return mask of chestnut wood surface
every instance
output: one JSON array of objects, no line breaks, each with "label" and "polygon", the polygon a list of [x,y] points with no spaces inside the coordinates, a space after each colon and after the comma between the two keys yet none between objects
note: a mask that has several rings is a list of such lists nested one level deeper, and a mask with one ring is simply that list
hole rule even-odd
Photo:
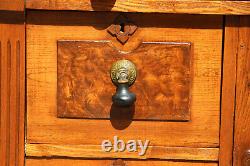
[{"label": "chestnut wood surface", "polygon": [[[174,120],[179,121],[190,120],[191,87],[192,69],[191,63],[192,59],[191,43],[157,42],[142,43],[136,48],[128,52],[122,52],[113,47],[111,43],[107,41],[78,41],[72,40],[70,41],[58,41],[57,70],[57,116],[64,118],[113,118],[122,115],[122,119],[127,118],[145,120]],[[137,99],[134,105],[127,107],[118,107],[112,103],[112,96],[116,91],[116,87],[112,82],[110,75],[110,69],[113,63],[122,59],[127,59],[134,63],[137,71],[137,75],[135,83],[130,87],[130,91],[136,94]]]},{"label": "chestnut wood surface", "polygon": [[68,1],[62,0],[26,0],[26,7],[29,9],[55,10],[73,10],[96,11],[109,11],[132,12],[137,12],[150,13],[154,12],[163,13],[178,13],[201,14],[228,14],[245,15],[250,14],[250,1],[246,0],[245,1],[215,0],[66,0]]},{"label": "chestnut wood surface", "polygon": [[249,151],[247,156],[246,152],[250,149],[250,37],[249,39],[250,33],[250,18],[246,16],[244,17],[240,17],[239,21],[238,30],[238,35],[234,37],[239,41],[237,45],[238,46],[237,63],[237,72],[236,95],[236,99],[235,122],[235,126],[234,147],[234,160],[233,162],[235,166],[248,166],[250,162],[245,160],[250,160],[250,156]]},{"label": "chestnut wood surface", "polygon": [[141,156],[138,155],[138,151],[136,152],[128,152],[126,151],[122,152],[118,152],[111,151],[107,153],[102,150],[100,145],[96,146],[92,145],[93,146],[87,145],[69,145],[36,144],[26,144],[26,156],[33,156],[37,157],[41,156],[60,157],[71,157],[96,158],[100,159],[107,158],[124,158],[147,159],[163,159],[188,160],[213,161],[217,161],[219,154],[218,155],[219,149],[217,148],[200,148],[178,147],[173,147],[153,146],[149,146],[145,155]]},{"label": "chestnut wood surface", "polygon": [[[64,166],[68,165],[73,166],[78,166],[82,165],[87,166],[112,166],[112,163],[116,160],[83,160],[63,159],[40,159],[36,159],[28,158],[26,161],[26,166],[45,166],[43,165],[50,166]],[[216,163],[194,162],[187,162],[167,161],[138,161],[128,160],[124,160],[126,166],[218,166],[218,164]]]},{"label": "chestnut wood surface", "polygon": [[239,16],[226,16],[225,23],[224,41],[224,45],[223,66],[222,64],[223,70],[222,86],[221,103],[221,118],[220,141],[220,153],[219,160],[220,166],[232,166],[233,144],[233,136],[234,120],[235,100],[236,78],[236,65],[239,41],[238,40],[238,28]]},{"label": "chestnut wood surface", "polygon": [[[221,73],[222,27],[222,16],[213,16],[191,15],[183,17],[178,15],[145,14],[128,14],[128,17],[138,25],[138,29],[125,45],[121,44],[105,30],[113,21],[117,15],[113,13],[98,13],[90,12],[84,13],[76,12],[45,12],[29,11],[27,14],[28,19],[27,30],[27,144],[55,144],[63,146],[78,145],[100,145],[103,139],[112,139],[116,135],[125,141],[132,139],[150,140],[152,146],[203,148],[218,148],[219,144],[220,91]],[[119,119],[105,120],[63,119],[57,117],[57,104],[56,100],[57,86],[57,40],[110,40],[114,47],[123,51],[128,51],[137,47],[142,41],[147,42],[154,42],[158,41],[169,42],[190,42],[194,44],[194,72],[192,96],[191,111],[191,121],[187,122],[167,122],[133,121],[129,120],[121,121]]]},{"label": "chestnut wood surface", "polygon": [[24,0],[1,0],[0,3],[0,10],[4,10],[19,11],[24,11]]},{"label": "chestnut wood surface", "polygon": [[[37,97],[41,93],[31,87],[32,93],[35,97],[48,103],[38,105],[32,100],[33,116],[28,116],[29,123],[33,124],[28,126],[28,134],[27,155],[39,157],[43,156],[70,157],[95,157],[95,152],[100,157],[117,157],[114,153],[109,156],[98,153],[99,148],[94,144],[100,140],[87,141],[90,133],[90,138],[101,136],[103,131],[122,135],[126,138],[142,133],[145,138],[149,136],[154,139],[160,135],[168,138],[155,141],[161,145],[164,141],[171,141],[167,145],[176,146],[180,145],[184,147],[164,147],[154,146],[149,148],[150,152],[146,157],[151,158],[193,160],[205,160],[214,161],[218,160],[218,150],[220,145],[219,165],[232,166],[232,155],[234,155],[233,163],[237,166],[249,165],[250,158],[249,154],[250,144],[249,136],[250,130],[249,101],[249,73],[250,67],[249,47],[250,25],[249,17],[226,17],[225,28],[222,91],[220,144],[218,138],[218,122],[219,116],[216,107],[218,100],[220,75],[208,75],[211,71],[219,73],[219,46],[222,34],[219,23],[221,20],[218,16],[214,24],[211,20],[211,16],[200,17],[183,15],[179,16],[147,14],[153,12],[170,13],[250,15],[250,1],[208,0],[199,1],[193,0],[180,0],[174,1],[166,0],[146,0],[142,1],[118,0],[105,1],[93,0],[71,0],[67,1],[61,0],[27,0],[27,9],[56,10],[112,11],[131,12],[144,12],[144,16],[152,19],[143,19],[131,14],[136,21],[140,20],[139,26],[143,25],[143,30],[139,30],[127,45],[122,46],[109,36],[104,34],[105,29],[113,20],[112,14],[106,14],[98,17],[99,19],[83,19],[81,14],[77,12],[72,13],[68,12],[56,13],[44,11],[35,13],[40,13],[29,16],[29,43],[39,41],[39,46],[32,44],[30,50],[38,54],[36,63],[28,69],[33,71],[29,73],[31,85],[44,87],[52,91],[52,96],[47,90],[45,96]],[[210,85],[213,90],[206,94],[210,100],[207,104],[202,100],[196,100],[199,104],[192,106],[191,122],[182,124],[174,122],[156,122],[160,124],[137,122],[131,122],[128,137],[122,132],[112,130],[114,124],[110,125],[106,120],[97,121],[97,120],[82,122],[78,120],[56,120],[55,79],[55,66],[51,68],[55,63],[54,58],[49,57],[43,58],[44,55],[55,54],[55,40],[74,39],[110,40],[116,48],[127,51],[138,46],[141,41],[157,41],[157,37],[161,40],[166,41],[173,40],[179,42],[195,42],[194,50],[201,53],[195,53],[195,60],[200,61],[193,67],[202,68],[207,66],[201,62],[202,56],[208,59],[209,65],[215,67],[201,73],[194,73],[196,77],[195,85],[203,89],[205,88],[196,82],[213,81],[205,85]],[[0,165],[6,166],[13,165],[24,166],[25,82],[25,49],[24,0],[0,0],[0,45],[0,73],[1,77],[0,86]],[[114,160],[93,160],[41,158],[28,157],[25,165],[111,165]],[[126,160],[127,166],[134,165],[138,166],[151,165],[171,166],[180,165],[186,166],[195,165],[214,166],[219,164],[211,162],[206,163],[189,161],[183,162],[172,161]],[[232,151],[233,128],[235,126],[234,148],[234,154]],[[212,59],[206,55],[210,50],[217,57]],[[75,139],[66,137],[75,136],[77,145],[64,145],[74,143]],[[203,114],[197,109],[205,109],[201,105],[208,107]],[[235,122],[233,126],[234,115],[233,106],[236,106]],[[197,36],[205,38],[209,42],[199,40]],[[182,20],[175,22],[168,22],[167,19]],[[50,63],[39,69],[35,65],[42,65]],[[118,156],[128,158],[129,154]],[[211,47],[207,51],[201,47]],[[236,104],[233,100],[236,91]],[[97,129],[101,126],[109,129]],[[33,74],[40,74],[34,79]],[[144,132],[153,131],[152,135]],[[196,89],[194,97],[199,93]],[[41,116],[42,110],[47,110]],[[171,128],[167,131],[165,125]],[[82,143],[88,143],[83,148]],[[41,36],[35,32],[42,32]],[[149,130],[142,129],[149,126]],[[91,14],[86,13],[86,18]],[[201,77],[207,75],[207,79]],[[187,138],[181,138],[184,134]],[[85,127],[89,129],[80,130]],[[213,102],[210,97],[214,97]],[[49,37],[44,36],[53,34]],[[44,144],[35,144],[40,142]],[[45,38],[45,42],[41,41]],[[209,110],[213,110],[212,114]]]},{"label": "chestnut wood surface", "polygon": [[[25,52],[25,27],[23,22],[20,22],[19,18],[25,16],[22,14],[18,14],[17,17],[12,17],[10,21],[9,19],[3,17],[10,13],[8,11],[6,15],[6,13],[0,10],[0,77],[0,117],[0,165],[3,166],[15,165],[22,166],[24,163],[24,128],[25,88]],[[13,24],[8,24],[10,22]]]}]

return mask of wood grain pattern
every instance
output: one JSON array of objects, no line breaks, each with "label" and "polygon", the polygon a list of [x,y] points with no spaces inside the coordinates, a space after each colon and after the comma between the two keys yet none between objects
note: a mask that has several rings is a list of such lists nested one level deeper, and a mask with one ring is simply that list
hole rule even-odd
[{"label": "wood grain pattern", "polygon": [[[63,165],[78,166],[82,165],[87,166],[109,166],[115,161],[113,160],[83,160],[63,159],[52,159],[48,158],[42,159],[35,159],[29,158],[27,159],[26,160],[26,165],[29,166],[45,166],[43,165],[50,166],[59,166]],[[218,166],[218,164],[216,163],[195,162],[186,162],[168,161],[148,161],[150,160],[144,161],[138,161],[128,160],[124,160],[127,166]]]},{"label": "wood grain pattern", "polygon": [[[49,12],[42,13],[34,11],[30,11],[27,15],[28,19],[27,30],[27,144],[33,144],[37,143],[44,144],[71,145],[100,145],[103,139],[107,139],[112,140],[115,135],[127,142],[130,139],[150,140],[152,146],[156,146],[202,148],[208,147],[216,149],[219,145],[219,127],[220,105],[221,59],[222,27],[222,17],[218,16],[189,15],[185,17],[177,15],[160,15],[128,14],[129,18],[138,25],[139,28],[126,44],[122,45],[115,39],[107,33],[106,28],[118,14],[114,13],[97,13]],[[132,121],[108,120],[67,119],[57,118],[57,103],[56,99],[57,83],[57,40],[110,40],[111,43],[123,51],[128,51],[135,48],[141,41],[148,42],[167,42],[171,41],[180,42],[187,41],[194,44],[194,69],[193,86],[191,108],[191,121],[187,122],[170,122]],[[47,24],[54,20],[59,24]],[[76,23],[81,20],[81,25]]]},{"label": "wood grain pattern", "polygon": [[235,100],[236,78],[236,63],[238,48],[238,16],[226,16],[225,33],[224,38],[224,45],[223,68],[223,73],[222,88],[221,111],[221,118],[220,141],[220,156],[219,160],[220,166],[232,166],[233,142],[233,134],[234,122]]},{"label": "wood grain pattern", "polygon": [[0,3],[0,10],[4,10],[19,11],[24,11],[24,0],[1,0]]},{"label": "wood grain pattern", "polygon": [[[131,119],[158,120],[190,120],[190,105],[192,68],[191,64],[192,56],[190,43],[173,43],[166,42],[142,43],[136,49],[126,53],[120,51],[115,48],[107,41],[58,41],[58,54],[57,59],[58,63],[57,70],[57,116],[64,118],[112,118],[122,111],[127,115],[130,110]],[[116,87],[112,82],[110,76],[110,69],[113,63],[122,59],[127,59],[133,62],[137,69],[137,76],[136,81],[129,89],[136,94],[137,98],[135,105],[128,109],[112,105],[112,96],[115,92]]]},{"label": "wood grain pattern", "polygon": [[25,68],[24,63],[25,59],[24,48],[24,35],[25,29],[24,25],[8,24],[0,24],[0,51],[1,84],[0,96],[1,106],[0,115],[1,119],[0,128],[0,146],[0,165],[18,165],[22,166],[24,163],[24,102],[25,98],[24,91],[24,78]]},{"label": "wood grain pattern", "polygon": [[168,159],[195,160],[214,161],[218,161],[218,154],[219,148],[198,148],[176,147],[171,147],[149,146],[145,155],[141,156],[138,155],[138,152],[130,152],[124,151],[119,153],[111,151],[107,153],[107,152],[102,151],[101,146],[81,145],[69,145],[71,146],[63,145],[39,144],[26,144],[26,155],[36,157],[42,156],[53,157],[70,157],[93,158],[100,158],[98,159],[107,158],[124,158],[147,159]]},{"label": "wood grain pattern", "polygon": [[150,13],[154,12],[161,13],[178,13],[201,14],[227,14],[246,15],[250,14],[250,2],[246,0],[244,1],[215,0],[203,0],[199,1],[195,0],[139,0],[141,1],[135,0],[66,0],[68,1],[62,0],[26,0],[26,7],[29,9],[35,9],[58,10],[73,10],[96,11],[108,11],[131,12],[139,12]]},{"label": "wood grain pattern", "polygon": [[234,160],[233,162],[235,166],[245,166],[243,161],[245,154],[250,148],[250,139],[249,135],[250,131],[250,111],[249,113],[250,107],[250,38],[249,40],[250,32],[250,17],[240,17],[238,37],[238,45],[237,66],[236,99],[235,122],[235,126],[234,149]]}]

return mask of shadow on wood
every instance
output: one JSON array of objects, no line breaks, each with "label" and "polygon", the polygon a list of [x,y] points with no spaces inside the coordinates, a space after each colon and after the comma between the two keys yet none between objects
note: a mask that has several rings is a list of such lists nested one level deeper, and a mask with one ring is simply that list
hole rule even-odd
[{"label": "shadow on wood", "polygon": [[94,11],[103,11],[101,10],[105,9],[105,11],[111,11],[114,6],[114,5],[116,1],[117,0],[91,0],[91,7],[92,7]]},{"label": "shadow on wood", "polygon": [[135,109],[135,105],[133,104],[132,106],[124,107],[120,107],[113,104],[112,105],[110,111],[110,120],[113,127],[118,130],[122,130],[127,128],[132,122],[133,117],[134,115]]}]

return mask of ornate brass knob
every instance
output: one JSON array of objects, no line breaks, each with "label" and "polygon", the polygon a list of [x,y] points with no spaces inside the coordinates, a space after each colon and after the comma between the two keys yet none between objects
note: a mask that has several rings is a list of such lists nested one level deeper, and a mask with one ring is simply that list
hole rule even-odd
[{"label": "ornate brass knob", "polygon": [[120,60],[112,64],[110,74],[112,81],[117,87],[116,93],[113,95],[112,99],[114,104],[120,106],[131,106],[135,102],[136,98],[135,94],[129,91],[129,86],[131,86],[134,82],[136,78],[136,68],[134,64],[131,61],[127,60]]}]

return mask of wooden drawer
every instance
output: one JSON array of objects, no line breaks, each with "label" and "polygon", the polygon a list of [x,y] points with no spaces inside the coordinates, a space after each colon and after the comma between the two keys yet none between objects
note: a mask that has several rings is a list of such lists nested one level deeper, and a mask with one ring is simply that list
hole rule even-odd
[{"label": "wooden drawer", "polygon": [[[50,12],[28,11],[27,16],[28,21],[27,26],[27,139],[26,152],[27,156],[57,156],[99,158],[103,157],[148,159],[153,158],[191,160],[209,160],[218,161],[220,104],[222,33],[222,20],[221,16],[150,14],[125,14],[129,25],[133,23],[137,28],[135,32],[130,34],[125,44],[118,41],[116,35],[108,33],[107,30],[121,14],[104,12]],[[137,68],[138,76],[136,82],[130,88],[137,96],[137,101],[129,113],[112,107],[111,95],[115,93],[115,87],[109,77],[109,71],[113,62],[124,58],[133,61]],[[126,142],[130,140],[150,140],[149,147],[144,156],[138,156],[138,152],[122,152],[118,153],[112,152],[103,152],[100,146],[103,140],[113,140],[115,135]],[[28,166],[36,161],[30,160]]]},{"label": "wooden drawer", "polygon": [[[26,161],[26,165],[29,166],[42,166],[46,165],[47,166],[64,165],[79,166],[77,165],[92,166],[94,165],[99,166],[125,166],[121,164],[126,164],[126,166],[181,166],[218,166],[218,164],[216,163],[212,163],[192,162],[185,162],[157,161],[136,161],[128,160],[120,162],[121,161],[115,160],[80,160],[60,159],[53,159],[49,160],[43,159],[27,159]],[[117,163],[117,165],[114,164]]]}]

